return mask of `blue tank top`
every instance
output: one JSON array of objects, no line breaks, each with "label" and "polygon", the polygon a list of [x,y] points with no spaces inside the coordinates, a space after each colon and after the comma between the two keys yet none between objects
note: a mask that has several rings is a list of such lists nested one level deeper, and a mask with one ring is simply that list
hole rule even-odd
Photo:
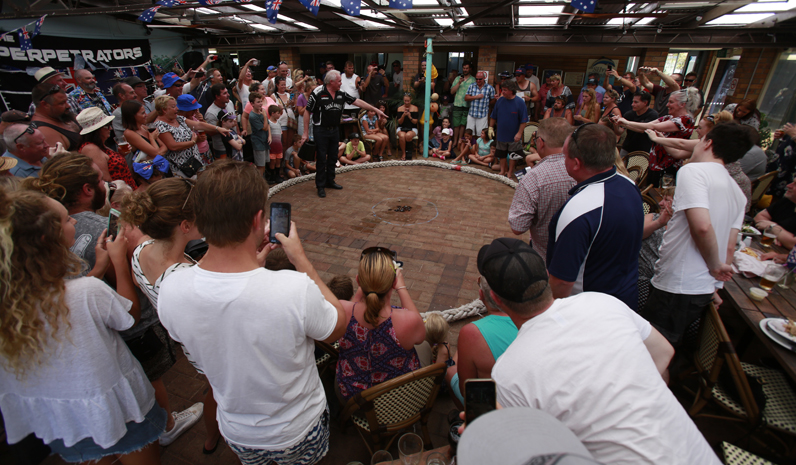
[{"label": "blue tank top", "polygon": [[489,315],[472,323],[478,328],[489,347],[495,360],[501,356],[517,336],[518,330],[512,321],[508,316]]}]

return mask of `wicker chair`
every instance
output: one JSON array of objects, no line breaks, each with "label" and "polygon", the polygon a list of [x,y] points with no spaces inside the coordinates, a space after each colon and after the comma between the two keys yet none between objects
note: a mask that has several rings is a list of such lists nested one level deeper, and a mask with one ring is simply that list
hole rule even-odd
[{"label": "wicker chair", "polygon": [[651,213],[656,213],[660,212],[660,206],[653,198],[648,195],[642,195],[643,209],[645,215]]},{"label": "wicker chair", "polygon": [[375,146],[375,141],[370,139],[365,139],[366,133],[362,125],[361,119],[368,111],[363,109],[358,113],[357,120],[357,126],[359,134],[362,136],[362,141],[365,147],[366,154],[373,155],[373,150]]},{"label": "wicker chair", "polygon": [[[694,356],[694,364],[698,372],[700,384],[693,404],[689,411],[690,416],[703,416],[747,423],[752,431],[760,427],[767,433],[774,431],[796,436],[796,394],[783,374],[776,370],[757,366],[740,361],[715,306],[711,304],[702,322],[700,329],[700,340],[698,349]],[[750,384],[745,374],[760,378],[766,399],[765,409],[761,412],[754,398]],[[719,374],[725,366],[729,369],[740,399],[736,400],[719,383]],[[720,415],[699,413],[711,399],[734,416],[730,417]],[[786,452],[792,447],[774,434],[768,434],[784,445]]]},{"label": "wicker chair", "polygon": [[[419,421],[421,423],[423,440],[427,449],[432,447],[427,424],[433,405],[444,379],[447,366],[443,361],[384,382],[363,391],[351,398],[342,410],[341,419],[344,425],[350,418],[365,443],[371,455],[376,450],[387,450],[398,433]],[[366,437],[370,436],[370,442]]]},{"label": "wicker chair", "polygon": [[[531,122],[527,124],[524,130],[523,134],[523,138],[522,142],[524,146],[526,144],[531,141],[531,137],[538,129],[538,123]],[[480,138],[480,135],[475,136]]]},{"label": "wicker chair", "polygon": [[628,174],[630,179],[636,183],[637,186],[638,184],[639,178],[640,178],[642,174],[641,169],[639,166],[632,166],[634,167],[627,168]]},{"label": "wicker chair", "polygon": [[778,171],[772,171],[761,176],[752,183],[751,205],[753,209],[754,208],[766,192],[770,186],[774,179]]},{"label": "wicker chair", "polygon": [[727,442],[722,442],[721,446],[725,464],[730,465],[776,465],[771,462],[744,450]]},{"label": "wicker chair", "polygon": [[639,168],[639,174],[635,181],[637,186],[642,186],[646,179],[648,173],[649,161],[649,153],[642,151],[636,151],[628,154],[624,159],[625,165],[628,170],[632,174],[631,170],[634,166]]},{"label": "wicker chair", "polygon": [[339,356],[339,343],[335,342],[333,345],[320,341],[315,341],[315,346],[325,352],[321,356],[315,359],[315,363],[319,373],[319,376],[323,376],[331,367],[333,373]]}]

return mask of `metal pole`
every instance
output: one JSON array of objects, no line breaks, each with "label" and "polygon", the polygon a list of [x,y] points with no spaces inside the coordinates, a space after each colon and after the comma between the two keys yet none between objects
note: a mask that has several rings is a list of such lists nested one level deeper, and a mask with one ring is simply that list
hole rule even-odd
[{"label": "metal pole", "polygon": [[426,64],[425,77],[426,75],[424,94],[424,111],[426,116],[423,131],[423,157],[428,159],[429,137],[431,116],[430,105],[432,75],[433,57],[432,38],[426,38]]}]

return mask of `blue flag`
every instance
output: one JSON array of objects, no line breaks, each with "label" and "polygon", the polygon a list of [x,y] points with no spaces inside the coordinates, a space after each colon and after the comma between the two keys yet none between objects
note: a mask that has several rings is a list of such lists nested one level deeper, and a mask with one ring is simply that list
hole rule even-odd
[{"label": "blue flag", "polygon": [[26,29],[24,27],[18,30],[18,34],[20,46],[20,51],[26,51],[32,48],[30,37]]},{"label": "blue flag", "polygon": [[47,15],[44,15],[35,22],[34,30],[31,36],[31,37],[35,37],[40,34],[43,23],[46,16]]},{"label": "blue flag", "polygon": [[412,7],[412,0],[389,0],[389,7],[395,9],[411,9]]},{"label": "blue flag", "polygon": [[282,3],[282,0],[268,0],[266,3],[266,16],[268,20],[271,24],[277,24],[277,17],[279,9]]},{"label": "blue flag", "polygon": [[150,23],[153,21],[155,13],[158,12],[156,11],[162,7],[159,5],[157,5],[144,11],[137,19],[143,22]]},{"label": "blue flag", "polygon": [[344,10],[348,15],[353,16],[360,16],[361,0],[341,0],[341,5]]},{"label": "blue flag", "polygon": [[301,4],[307,8],[313,15],[317,16],[319,10],[320,0],[299,0]]},{"label": "blue flag", "polygon": [[251,3],[252,0],[232,0],[236,3]]},{"label": "blue flag", "polygon": [[198,0],[201,5],[206,6],[212,6],[221,3],[221,0]]},{"label": "blue flag", "polygon": [[571,5],[572,7],[587,13],[593,13],[597,5],[597,0],[572,0]]}]

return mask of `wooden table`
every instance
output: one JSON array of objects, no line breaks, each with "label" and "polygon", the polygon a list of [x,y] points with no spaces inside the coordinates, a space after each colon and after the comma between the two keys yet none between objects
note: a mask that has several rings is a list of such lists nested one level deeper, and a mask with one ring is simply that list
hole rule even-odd
[{"label": "wooden table", "polygon": [[[796,353],[788,350],[773,341],[760,329],[759,322],[765,318],[790,318],[796,320],[796,284],[792,285],[790,289],[784,289],[775,285],[767,298],[758,302],[749,297],[749,287],[759,287],[760,277],[746,278],[740,274],[734,274],[732,280],[725,283],[724,288],[720,293],[720,297],[724,300],[724,305],[729,305],[738,312],[756,338],[760,340],[782,366],[784,370],[791,379],[796,380]],[[780,247],[773,246],[770,250],[780,253],[787,253],[788,251]],[[760,250],[766,250],[754,240],[753,248]]]}]

